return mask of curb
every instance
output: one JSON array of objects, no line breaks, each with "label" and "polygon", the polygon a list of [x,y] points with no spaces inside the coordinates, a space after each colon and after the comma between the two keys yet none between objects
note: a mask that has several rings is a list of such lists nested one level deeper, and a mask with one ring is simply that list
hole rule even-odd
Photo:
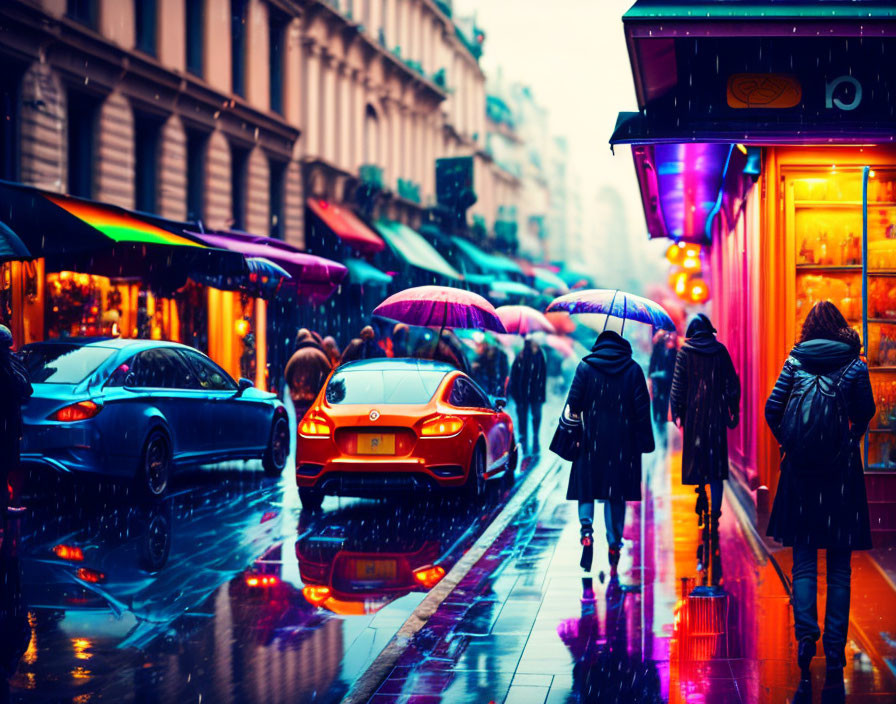
[{"label": "curb", "polygon": [[515,494],[473,545],[434,588],[425,597],[361,676],[357,678],[343,699],[341,704],[361,704],[368,701],[392,670],[395,664],[410,644],[412,639],[426,624],[441,604],[454,590],[510,523],[522,506],[537,490],[546,476],[556,469],[560,463],[559,457],[544,462],[525,479]]}]

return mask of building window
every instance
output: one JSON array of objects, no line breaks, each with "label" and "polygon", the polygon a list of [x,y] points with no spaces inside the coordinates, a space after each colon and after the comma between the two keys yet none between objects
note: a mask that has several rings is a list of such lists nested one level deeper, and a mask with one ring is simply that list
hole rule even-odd
[{"label": "building window", "polygon": [[66,13],[70,18],[94,28],[98,25],[98,0],[67,0],[66,9]]},{"label": "building window", "polygon": [[158,169],[161,126],[160,122],[152,117],[137,115],[134,122],[135,144],[135,174],[136,208],[140,211],[152,213],[157,212]]},{"label": "building window", "polygon": [[76,92],[69,92],[67,103],[67,146],[68,194],[88,198],[93,197],[93,161],[96,125],[98,114],[98,102],[95,98]]},{"label": "building window", "polygon": [[186,147],[187,174],[187,205],[188,219],[192,221],[198,221],[203,220],[205,179],[205,164],[207,140],[207,135],[201,132],[190,130],[187,132]]},{"label": "building window", "polygon": [[232,228],[238,230],[245,229],[247,194],[248,150],[231,145],[231,185],[232,207]]},{"label": "building window", "polygon": [[380,165],[379,135],[380,131],[378,118],[375,110],[371,105],[367,105],[365,112],[364,125],[363,163],[368,164]]},{"label": "building window", "polygon": [[284,220],[284,196],[286,163],[273,160],[269,161],[269,200],[270,222],[270,236],[279,239],[285,239]]},{"label": "building window", "polygon": [[269,26],[269,78],[270,84],[269,88],[270,104],[271,111],[282,114],[283,110],[283,68],[285,53],[284,49],[286,37],[286,23],[282,17],[278,15],[271,8],[271,14]]},{"label": "building window", "polygon": [[237,95],[245,96],[245,60],[246,8],[247,4],[246,0],[231,0],[231,39],[232,59],[231,64],[232,92]]},{"label": "building window", "polygon": [[0,179],[15,181],[19,176],[19,136],[18,132],[20,87],[23,74],[18,70],[11,70],[9,65],[0,75]]},{"label": "building window", "polygon": [[135,7],[135,15],[136,45],[138,49],[148,54],[156,56],[157,8],[157,4],[156,0],[137,0]]},{"label": "building window", "polygon": [[204,51],[204,22],[205,0],[186,0],[185,28],[186,36],[186,67],[188,72],[201,77],[203,73],[204,61],[203,55]]}]

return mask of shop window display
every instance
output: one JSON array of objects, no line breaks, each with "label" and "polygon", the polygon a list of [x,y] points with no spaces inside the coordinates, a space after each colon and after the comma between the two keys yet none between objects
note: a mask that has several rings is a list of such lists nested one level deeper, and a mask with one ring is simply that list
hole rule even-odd
[{"label": "shop window display", "polygon": [[[872,422],[868,437],[866,464],[872,470],[896,470],[896,170],[873,167],[869,173],[866,203],[862,196],[862,169],[839,169],[834,165],[827,169],[799,170],[785,174],[786,226],[793,238],[796,266],[796,324],[798,330],[813,304],[820,300],[829,300],[836,304],[861,336],[867,328],[864,342],[878,414]],[[863,315],[862,287],[863,279],[862,229],[867,206],[867,315]]]}]

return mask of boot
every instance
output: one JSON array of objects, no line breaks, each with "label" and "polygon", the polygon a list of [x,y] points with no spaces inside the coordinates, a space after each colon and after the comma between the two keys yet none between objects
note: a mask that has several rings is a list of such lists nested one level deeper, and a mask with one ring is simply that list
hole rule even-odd
[{"label": "boot", "polygon": [[845,701],[845,687],[843,677],[843,666],[838,662],[832,663],[829,659],[825,673],[825,679],[821,695],[821,704],[843,704]]},{"label": "boot", "polygon": [[807,637],[800,640],[798,646],[798,663],[801,673],[801,677],[805,679],[809,679],[811,662],[816,653],[816,642],[813,638]]},{"label": "boot", "polygon": [[708,513],[709,509],[708,499],[704,485],[699,485],[695,491],[697,498],[695,508],[695,512],[699,517],[698,527],[702,527],[704,524],[704,516]]},{"label": "boot", "polygon": [[617,546],[611,546],[608,551],[608,559],[611,570],[611,578],[616,576],[618,573],[618,562],[619,564],[621,549]]},{"label": "boot", "polygon": [[722,564],[720,554],[719,527],[719,523],[721,512],[711,514],[710,521],[710,556],[711,562],[710,566],[711,586],[719,586],[722,578]]},{"label": "boot", "polygon": [[582,554],[580,562],[580,566],[585,572],[590,572],[593,561],[593,531],[591,523],[582,523],[580,533],[580,542],[582,546]]}]

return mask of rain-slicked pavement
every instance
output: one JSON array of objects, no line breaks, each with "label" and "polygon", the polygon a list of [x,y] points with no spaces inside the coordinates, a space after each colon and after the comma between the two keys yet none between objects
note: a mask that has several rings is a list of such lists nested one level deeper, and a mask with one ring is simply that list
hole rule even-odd
[{"label": "rain-slicked pavement", "polygon": [[[645,462],[646,500],[629,506],[619,580],[609,579],[600,510],[596,526],[595,562],[587,583],[579,566],[578,528],[573,505],[565,500],[568,467],[551,455],[527,459],[513,486],[496,484],[483,504],[443,499],[399,503],[328,499],[321,515],[302,513],[291,481],[264,479],[260,469],[217,468],[181,478],[167,501],[148,507],[108,488],[57,477],[40,488],[52,501],[36,501],[12,529],[2,557],[6,585],[22,578],[24,654],[10,683],[13,702],[336,702],[347,694],[436,582],[474,543],[528,477],[546,472],[545,478],[408,646],[394,668],[372,690],[372,703],[491,702],[788,702],[798,677],[786,580],[788,551],[767,551],[741,523],[727,498],[721,525],[726,596],[714,599],[688,597],[695,578],[697,534],[693,491],[677,482],[679,454],[660,449]],[[892,585],[867,554],[856,557],[847,689],[849,702],[894,702],[893,637],[896,628],[875,605],[893,599]],[[815,665],[816,689],[820,689],[824,663]],[[4,634],[6,653],[20,634]]]}]

